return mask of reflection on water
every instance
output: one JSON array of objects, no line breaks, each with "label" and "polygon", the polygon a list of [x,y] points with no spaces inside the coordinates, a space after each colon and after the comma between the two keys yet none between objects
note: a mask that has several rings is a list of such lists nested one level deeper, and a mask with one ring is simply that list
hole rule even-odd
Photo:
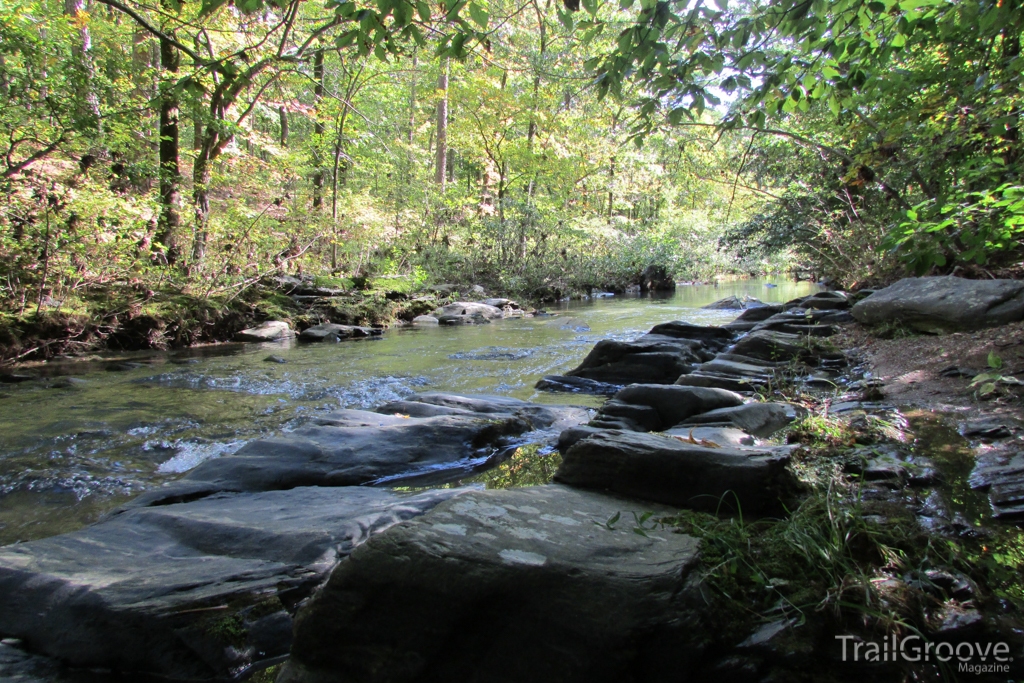
[{"label": "reflection on water", "polygon": [[[817,291],[812,283],[777,282],[777,287],[766,287],[764,281],[755,280],[711,286],[681,286],[674,295],[651,298],[615,297],[547,306],[550,317],[502,320],[485,325],[390,330],[381,339],[315,345],[232,345],[138,358],[141,367],[106,373],[102,364],[78,364],[62,368],[85,381],[66,388],[47,388],[46,380],[5,387],[0,392],[0,544],[43,537],[81,526],[145,489],[177,477],[205,459],[234,452],[246,441],[299,425],[312,414],[341,407],[369,408],[422,391],[499,394],[541,402],[598,406],[603,398],[539,393],[532,386],[544,374],[557,374],[573,368],[600,338],[632,339],[659,323],[678,319],[700,324],[722,324],[735,318],[736,311],[700,311],[702,305],[729,296],[753,296],[768,302],[780,302]],[[266,362],[270,354],[283,358],[287,363]]]}]

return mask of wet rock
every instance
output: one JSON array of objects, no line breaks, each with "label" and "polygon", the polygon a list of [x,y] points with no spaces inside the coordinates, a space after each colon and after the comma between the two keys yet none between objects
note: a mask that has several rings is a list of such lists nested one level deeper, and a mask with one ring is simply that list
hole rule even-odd
[{"label": "wet rock", "polygon": [[749,378],[742,378],[714,373],[708,373],[698,370],[680,377],[675,383],[677,385],[698,387],[717,388],[734,392],[752,392],[757,383]]},{"label": "wet rock", "polygon": [[613,399],[601,407],[596,421],[609,418],[620,419],[624,418],[630,420],[638,426],[638,431],[656,431],[663,426],[659,413],[654,407],[648,405],[628,403],[620,400]]},{"label": "wet rock", "polygon": [[850,305],[848,297],[844,294],[840,292],[830,291],[819,292],[812,295],[793,300],[784,304],[784,309],[798,308],[823,311],[835,311],[848,309]]},{"label": "wet rock", "polygon": [[280,364],[284,364],[288,362],[287,359],[277,355],[270,355],[264,358],[264,362],[270,362]]},{"label": "wet rock", "polygon": [[253,328],[246,329],[239,332],[235,335],[235,340],[245,342],[267,342],[290,338],[296,335],[287,322],[279,321],[267,321]]},{"label": "wet rock", "polygon": [[503,397],[460,397],[444,394],[422,394],[413,401],[423,403],[424,417],[409,416],[414,406],[390,404],[381,408],[388,413],[344,409],[315,418],[305,425],[281,435],[250,442],[231,455],[204,461],[178,482],[142,494],[131,505],[155,505],[167,500],[221,491],[257,491],[309,486],[352,486],[383,480],[429,476],[444,482],[486,466],[510,438],[531,431],[547,429],[555,432],[588,419],[585,409],[531,404]]},{"label": "wet rock", "polygon": [[736,647],[740,651],[754,651],[770,657],[779,656],[777,645],[782,638],[783,634],[798,622],[794,619],[783,619],[764,624]]},{"label": "wet rock", "polygon": [[746,308],[743,301],[735,296],[729,296],[702,307],[703,309],[712,310],[741,310]]},{"label": "wet rock", "polygon": [[[278,653],[287,648],[283,611],[307,595],[340,559],[376,533],[421,514],[454,493],[445,489],[412,496],[359,487],[343,489],[304,488],[251,494],[222,494],[188,503],[133,509],[83,530],[0,549],[0,632],[26,640],[38,652],[79,667],[106,667],[128,672],[148,672],[179,679],[206,679],[223,676],[259,657],[258,650],[241,651],[236,647],[250,635]],[[276,625],[259,619],[277,613]]]},{"label": "wet rock", "polygon": [[36,379],[34,375],[23,373],[0,373],[0,383],[13,384],[20,383]]},{"label": "wet rock", "polygon": [[712,360],[702,364],[695,370],[704,373],[724,375],[734,377],[751,378],[762,383],[770,380],[774,374],[774,368],[759,365],[755,365],[723,359],[719,356]]},{"label": "wet rock", "polygon": [[956,378],[964,377],[967,378],[972,378],[981,372],[980,370],[963,367],[959,367],[954,365],[943,369],[939,373],[941,377]]},{"label": "wet rock", "polygon": [[622,384],[611,384],[581,377],[577,377],[554,375],[549,375],[544,377],[536,383],[535,388],[539,390],[604,395],[612,395],[622,388]]},{"label": "wet rock", "polygon": [[648,334],[699,341],[706,345],[722,348],[736,337],[734,333],[721,327],[696,325],[682,321],[672,321],[654,326]]},{"label": "wet rock", "polygon": [[783,311],[783,307],[779,305],[764,304],[760,306],[748,308],[736,318],[734,322],[759,322],[767,319]]},{"label": "wet rock", "polygon": [[483,303],[469,302],[457,302],[443,306],[433,313],[443,325],[445,318],[450,316],[467,317],[478,316],[488,320],[495,319],[500,319],[504,317],[503,311],[500,308]]},{"label": "wet rock", "polygon": [[352,338],[362,338],[382,335],[382,330],[366,327],[324,323],[303,330],[299,335],[300,341],[313,342],[336,341]]},{"label": "wet rock", "polygon": [[[292,655],[278,680],[282,683],[326,683],[348,681],[560,681],[567,683],[602,681],[670,681],[697,663],[707,637],[696,612],[703,606],[691,575],[697,559],[697,541],[691,537],[660,530],[637,534],[629,511],[669,512],[658,506],[550,485],[519,489],[469,492],[436,507],[432,513],[394,528],[358,548],[298,615]],[[617,514],[622,522],[605,524]]]},{"label": "wet rock", "polygon": [[48,385],[50,388],[61,389],[81,389],[88,385],[88,381],[80,378],[72,377],[61,377],[55,379]]},{"label": "wet rock", "polygon": [[972,607],[948,601],[932,614],[928,620],[929,629],[937,640],[961,640],[978,634],[984,630],[984,617],[978,610]]},{"label": "wet rock", "polygon": [[636,384],[625,387],[614,396],[613,400],[621,403],[652,407],[660,420],[658,428],[663,429],[676,425],[693,415],[721,408],[742,405],[743,399],[738,394],[720,389],[651,384]]},{"label": "wet rock", "polygon": [[575,427],[571,427],[562,431],[559,436],[557,445],[558,450],[563,453],[576,443],[581,440],[602,432],[606,430],[601,428],[588,425],[580,425]]},{"label": "wet rock", "polygon": [[979,420],[965,422],[960,428],[960,434],[967,438],[976,438],[986,441],[993,441],[1011,437],[1018,428],[1015,424],[1008,424],[999,420]]},{"label": "wet rock", "polygon": [[1024,316],[1024,282],[1016,280],[971,280],[950,276],[906,278],[861,300],[851,309],[855,318],[866,325],[897,321],[920,331],[936,333],[986,328],[1021,320]]},{"label": "wet rock", "polygon": [[672,341],[647,341],[623,342],[612,340],[600,340],[578,367],[565,374],[571,377],[580,377],[610,384],[624,384],[639,382],[671,384],[681,375],[690,371],[702,359],[688,345]]},{"label": "wet rock", "polygon": [[613,430],[594,435],[578,442],[563,455],[563,461],[555,476],[555,481],[583,488],[610,491],[624,495],[690,509],[713,511],[742,509],[744,514],[768,514],[783,510],[783,502],[796,487],[795,478],[786,467],[788,456],[780,453],[761,454],[727,447],[713,448],[696,445],[668,436],[639,433],[626,433]]},{"label": "wet rock", "polygon": [[147,367],[145,364],[136,362],[122,361],[107,364],[105,370],[109,372],[126,372]]},{"label": "wet rock", "polygon": [[413,317],[412,324],[417,325],[424,325],[428,326],[433,325],[438,325],[439,321],[437,317],[426,315],[422,315]]},{"label": "wet rock", "polygon": [[726,446],[734,448],[748,448],[757,446],[757,440],[750,434],[742,430],[729,427],[698,426],[677,426],[664,431],[665,435],[681,437],[685,440],[714,444],[714,446]]},{"label": "wet rock", "polygon": [[722,408],[695,415],[682,422],[681,426],[705,424],[715,424],[732,425],[754,436],[767,437],[796,420],[800,412],[793,404],[783,403],[750,403],[741,406]]},{"label": "wet rock", "polygon": [[513,300],[505,298],[490,298],[483,300],[483,304],[500,309],[507,307],[511,309],[518,310],[522,309],[521,305]]}]

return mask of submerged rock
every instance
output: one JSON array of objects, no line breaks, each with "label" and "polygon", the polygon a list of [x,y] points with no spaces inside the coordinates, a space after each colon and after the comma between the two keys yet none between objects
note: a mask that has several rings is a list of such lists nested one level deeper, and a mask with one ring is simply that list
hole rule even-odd
[{"label": "submerged rock", "polygon": [[82,530],[37,541],[0,548],[0,633],[23,639],[35,651],[80,667],[110,667],[124,673],[148,672],[174,679],[221,679],[249,663],[289,652],[291,613],[339,560],[376,533],[424,512],[454,493],[440,490],[409,496],[363,487],[340,489],[299,488],[288,491],[219,495],[188,503],[134,509]]},{"label": "submerged rock", "polygon": [[712,511],[741,510],[743,514],[769,514],[783,511],[785,502],[797,488],[796,478],[787,467],[788,455],[777,451],[760,452],[724,447],[706,447],[668,436],[610,430],[581,440],[566,451],[554,479],[558,482],[589,489],[606,490],[619,494],[688,509]]},{"label": "submerged rock", "polygon": [[443,324],[446,317],[454,316],[467,317],[480,316],[486,319],[500,319],[505,316],[501,308],[483,303],[469,302],[456,302],[444,306],[436,310],[434,314]]},{"label": "submerged rock", "polygon": [[1003,279],[997,280],[968,280],[952,276],[905,278],[888,287],[875,292],[855,305],[852,310],[853,316],[859,321],[866,324],[897,322],[921,331],[934,333],[978,329],[996,326],[1024,319],[1024,281]]},{"label": "submerged rock", "polygon": [[692,573],[698,555],[696,538],[654,529],[637,535],[631,512],[670,513],[659,506],[550,485],[521,489],[468,492],[437,507],[429,514],[396,527],[360,546],[298,615],[292,656],[278,680],[284,683],[349,683],[369,681],[560,681],[567,683],[602,681],[671,681],[695,665],[709,636],[700,625],[701,598]]},{"label": "submerged rock", "polygon": [[382,407],[380,412],[341,410],[320,417],[288,433],[248,443],[232,455],[205,461],[176,483],[143,494],[132,505],[155,505],[167,500],[184,500],[220,491],[262,491],[307,486],[354,486],[392,477],[432,475],[451,479],[483,466],[509,438],[534,430],[549,429],[556,431],[589,419],[584,409],[532,404],[504,397],[463,397],[445,394],[422,394],[403,402]]},{"label": "submerged rock", "polygon": [[351,338],[362,338],[381,335],[382,331],[374,328],[327,323],[323,323],[302,331],[299,336],[299,340],[311,342],[336,341]]}]

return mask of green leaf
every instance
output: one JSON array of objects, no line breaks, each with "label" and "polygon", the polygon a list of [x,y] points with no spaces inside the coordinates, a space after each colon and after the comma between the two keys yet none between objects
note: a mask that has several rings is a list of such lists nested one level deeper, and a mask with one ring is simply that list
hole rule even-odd
[{"label": "green leaf", "polygon": [[421,20],[425,22],[429,21],[431,16],[431,12],[430,7],[427,3],[421,0],[416,3],[417,12]]},{"label": "green leaf", "polygon": [[486,29],[489,19],[489,15],[487,11],[475,2],[470,2],[469,7],[469,12],[471,17],[482,29]]},{"label": "green leaf", "polygon": [[598,9],[597,0],[582,0],[582,5],[585,10],[592,16],[596,16]]},{"label": "green leaf", "polygon": [[630,9],[633,5],[636,0],[619,0],[619,8],[622,10],[626,10]]},{"label": "green leaf", "polygon": [[208,16],[225,4],[226,0],[202,0],[200,15],[202,17]]},{"label": "green leaf", "polygon": [[727,10],[728,6],[728,0],[715,0],[715,4],[717,5],[719,9],[723,11],[723,12]]},{"label": "green leaf", "polygon": [[986,383],[981,386],[979,390],[979,394],[984,395],[990,394],[994,392],[996,388],[996,383]]},{"label": "green leaf", "polygon": [[987,358],[988,366],[992,368],[999,369],[1003,367],[1003,361],[994,351],[990,351]]}]

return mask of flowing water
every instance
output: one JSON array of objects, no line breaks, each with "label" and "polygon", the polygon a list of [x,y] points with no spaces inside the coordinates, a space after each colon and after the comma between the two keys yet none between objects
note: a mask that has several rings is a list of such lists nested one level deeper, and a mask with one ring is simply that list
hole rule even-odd
[{"label": "flowing water", "polygon": [[[180,476],[205,459],[231,454],[249,440],[298,426],[312,414],[342,408],[369,408],[422,391],[499,394],[538,402],[598,406],[603,398],[538,392],[532,387],[542,375],[562,373],[576,366],[599,339],[633,339],[660,322],[683,320],[700,324],[722,324],[735,318],[737,311],[703,310],[699,307],[730,295],[755,297],[767,302],[781,302],[818,291],[812,283],[753,280],[710,286],[683,286],[666,297],[609,297],[549,306],[552,316],[498,321],[488,325],[388,330],[381,339],[327,344],[227,345],[133,358],[140,366],[111,373],[112,363],[78,363],[47,369],[83,380],[58,389],[51,378],[0,388],[0,545],[44,537],[78,528],[146,489]],[[265,361],[270,354],[286,359],[286,364]]]}]

